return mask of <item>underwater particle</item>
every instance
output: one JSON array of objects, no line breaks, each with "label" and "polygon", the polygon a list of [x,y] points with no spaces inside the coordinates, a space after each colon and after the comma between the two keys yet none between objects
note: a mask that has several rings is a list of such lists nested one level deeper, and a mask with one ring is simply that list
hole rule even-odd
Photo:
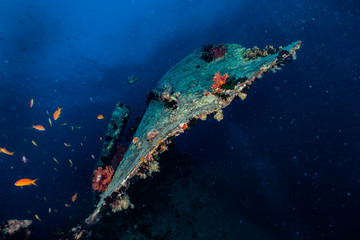
[{"label": "underwater particle", "polygon": [[50,118],[48,118],[49,123],[50,127],[52,126],[52,122]]},{"label": "underwater particle", "polygon": [[102,167],[98,167],[98,169],[94,171],[94,174],[92,187],[94,191],[103,192],[107,189],[108,186],[112,179],[112,177],[114,173],[114,169],[110,166],[106,166],[104,170]]},{"label": "underwater particle", "polygon": [[69,143],[64,142],[64,146],[69,147],[73,146]]},{"label": "underwater particle", "polygon": [[104,116],[100,114],[100,115],[97,116],[97,120],[98,118],[99,120],[104,119]]},{"label": "underwater particle", "polygon": [[151,142],[159,135],[159,131],[155,129],[152,130],[147,133],[147,141]]},{"label": "underwater particle", "polygon": [[67,203],[63,204],[66,206],[64,207],[71,207],[71,205]]},{"label": "underwater particle", "polygon": [[37,143],[33,140],[31,141],[33,145],[37,147],[38,146]]},{"label": "underwater particle", "polygon": [[214,116],[214,117],[219,123],[222,119],[223,120],[224,115],[223,117],[223,112],[220,108],[220,110],[218,110]]},{"label": "underwater particle", "polygon": [[129,85],[135,84],[138,80],[138,77],[134,75],[135,76],[131,76],[127,78],[127,81]]}]

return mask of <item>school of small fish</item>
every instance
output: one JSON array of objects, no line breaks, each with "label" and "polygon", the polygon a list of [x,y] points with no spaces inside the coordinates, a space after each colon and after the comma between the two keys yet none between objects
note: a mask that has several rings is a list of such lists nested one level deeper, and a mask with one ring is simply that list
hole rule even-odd
[{"label": "school of small fish", "polygon": [[[23,178],[18,180],[13,184],[16,186],[22,188],[26,186],[39,186],[35,183],[38,179]],[[7,154],[5,155],[13,156],[15,152],[9,150],[5,147],[0,147],[0,153]],[[53,120],[55,121],[59,119],[63,108],[58,107],[56,111],[53,114]],[[39,124],[35,124],[37,125],[32,125],[32,129],[39,131],[44,131],[47,129],[43,125]],[[52,127],[53,125],[48,109],[46,113],[48,117],[49,126]],[[25,165],[29,160],[24,154],[21,158],[21,160]],[[34,99],[30,99],[29,105],[31,110],[34,106]],[[74,202],[76,201],[78,194],[76,193],[71,197],[71,201]],[[75,126],[71,125],[72,132],[75,129],[82,129],[82,126]],[[64,142],[64,147],[72,147],[71,143]],[[58,166],[61,163],[53,156],[53,160]],[[38,214],[34,214],[36,219],[41,222],[42,220]],[[48,208],[48,213],[57,212],[55,208],[52,212],[52,208]],[[39,145],[33,140],[30,141],[36,148]],[[105,118],[104,116],[101,114],[96,117],[100,120]],[[58,124],[61,126],[65,126],[68,124],[65,122]],[[70,167],[74,165],[71,159],[69,159]],[[71,205],[65,202],[65,207],[71,207]],[[92,153],[91,158],[95,161],[95,157]],[[90,100],[94,103],[93,99],[90,96]],[[53,169],[58,172],[58,169],[54,167]],[[24,142],[27,143],[27,139],[24,138]],[[80,146],[83,146],[83,142],[80,142]],[[46,196],[43,201],[47,202]],[[102,137],[100,137],[100,141],[102,141]],[[84,140],[86,141],[86,135]],[[29,215],[30,213],[29,209],[28,211]],[[45,162],[42,163],[45,164]],[[76,165],[75,168],[76,171]]]}]

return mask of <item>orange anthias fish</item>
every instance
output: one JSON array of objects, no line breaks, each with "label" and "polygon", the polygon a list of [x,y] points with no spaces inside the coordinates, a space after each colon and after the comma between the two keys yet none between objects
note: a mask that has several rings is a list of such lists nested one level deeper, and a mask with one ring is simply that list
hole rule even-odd
[{"label": "orange anthias fish", "polygon": [[41,125],[34,125],[31,127],[39,131],[45,131],[45,127]]},{"label": "orange anthias fish", "polygon": [[11,152],[9,151],[5,148],[0,148],[0,152],[1,152],[8,155],[14,155],[14,152]]},{"label": "orange anthias fish", "polygon": [[17,186],[21,186],[19,187],[33,185],[38,186],[35,183],[35,181],[38,179],[33,180],[29,179],[21,179],[17,181],[17,183],[16,181],[14,185]]},{"label": "orange anthias fish", "polygon": [[99,115],[98,114],[97,119],[104,119],[104,116],[103,115]]},{"label": "orange anthias fish", "polygon": [[54,120],[57,120],[60,116],[62,108],[57,107],[59,108],[54,112],[53,117]]},{"label": "orange anthias fish", "polygon": [[32,108],[33,107],[34,101],[32,98],[30,101],[30,108]]},{"label": "orange anthias fish", "polygon": [[71,199],[73,203],[75,201],[77,197],[77,193],[75,193],[72,197]]}]

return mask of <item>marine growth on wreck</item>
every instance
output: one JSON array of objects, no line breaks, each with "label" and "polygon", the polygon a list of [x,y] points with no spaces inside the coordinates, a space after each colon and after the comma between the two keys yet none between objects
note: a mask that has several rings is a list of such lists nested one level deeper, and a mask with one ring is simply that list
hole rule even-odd
[{"label": "marine growth on wreck", "polygon": [[[106,134],[107,141],[104,145],[101,158],[97,165],[103,172],[106,167],[113,168],[115,172],[111,177],[111,181],[106,187],[101,189],[96,208],[83,223],[72,229],[72,234],[75,239],[85,236],[87,226],[97,223],[101,215],[110,212],[114,212],[133,207],[126,192],[134,178],[145,178],[160,170],[158,161],[160,153],[166,151],[173,138],[188,130],[195,121],[207,119],[209,115],[213,115],[216,120],[221,121],[224,116],[221,108],[228,106],[235,98],[245,99],[248,92],[255,80],[262,77],[267,72],[279,70],[283,66],[296,58],[296,53],[301,47],[301,41],[297,41],[285,47],[276,48],[268,47],[261,51],[257,48],[249,49],[237,44],[210,45],[195,50],[174,66],[160,79],[155,88],[147,94],[147,108],[128,148],[122,151],[127,152],[120,157],[116,166],[111,161],[116,153],[117,144],[129,113],[126,107],[118,103],[114,111],[113,117]],[[95,176],[94,184],[101,184],[100,169]]]}]

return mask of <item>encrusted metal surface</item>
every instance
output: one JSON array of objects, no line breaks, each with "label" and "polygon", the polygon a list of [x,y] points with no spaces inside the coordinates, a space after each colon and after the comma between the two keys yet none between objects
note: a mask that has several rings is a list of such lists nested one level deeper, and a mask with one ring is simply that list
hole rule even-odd
[{"label": "encrusted metal surface", "polygon": [[[101,211],[102,206],[109,204],[108,199],[118,193],[120,196],[119,190],[128,188],[127,184],[129,179],[138,174],[139,168],[146,162],[147,156],[152,156],[158,154],[159,146],[168,144],[167,140],[171,137],[176,136],[185,131],[188,123],[193,119],[205,119],[207,115],[216,112],[230,104],[235,97],[240,96],[243,100],[246,95],[246,89],[252,84],[254,80],[261,77],[263,73],[272,69],[276,69],[295,58],[296,51],[300,49],[301,42],[297,41],[279,51],[274,54],[263,57],[253,60],[248,60],[244,59],[243,54],[247,49],[237,44],[225,44],[227,51],[224,57],[220,58],[208,63],[201,59],[202,49],[197,49],[182,60],[169,70],[161,79],[152,93],[158,97],[150,101],[149,105],[135,134],[134,139],[115,173],[112,181],[105,192],[101,196],[96,208],[86,221],[89,224],[96,222],[97,216]],[[213,75],[218,72],[223,76],[226,72],[231,77],[238,79],[246,79],[246,81],[237,83],[233,89],[222,90],[220,94],[214,94],[211,88],[213,81]],[[161,101],[159,96],[166,96],[164,98],[172,100],[177,106],[169,106],[168,101]],[[156,131],[156,136],[149,142],[147,134],[151,131]]]}]

